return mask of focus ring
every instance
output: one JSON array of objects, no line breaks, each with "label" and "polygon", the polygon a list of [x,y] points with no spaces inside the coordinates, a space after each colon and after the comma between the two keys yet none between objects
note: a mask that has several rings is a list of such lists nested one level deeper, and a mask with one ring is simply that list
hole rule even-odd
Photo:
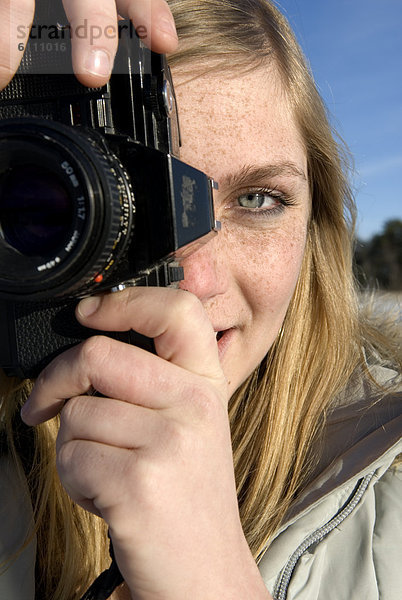
[{"label": "focus ring", "polygon": [[[56,232],[62,227],[62,234],[55,233],[55,241],[45,250],[36,245],[35,235],[30,243],[32,249],[28,255],[16,245],[1,243],[0,252],[5,265],[12,263],[12,269],[4,269],[0,274],[0,292],[5,297],[34,301],[51,297],[60,298],[87,294],[109,276],[131,237],[134,201],[129,179],[117,157],[108,150],[103,137],[92,131],[81,130],[51,121],[29,117],[21,119],[3,121],[0,125],[1,162],[0,171],[5,173],[14,172],[16,180],[26,164],[42,173],[47,186],[48,177],[56,177],[65,191],[65,196],[69,212],[53,226]],[[49,235],[48,223],[57,201],[53,199],[53,190],[49,187],[47,204],[42,200],[41,190],[30,187],[29,197],[21,196],[20,211],[23,217],[22,222],[16,221],[23,237],[38,223],[45,238]],[[36,194],[35,203],[31,205],[31,193]],[[29,222],[33,209],[36,221]]]}]

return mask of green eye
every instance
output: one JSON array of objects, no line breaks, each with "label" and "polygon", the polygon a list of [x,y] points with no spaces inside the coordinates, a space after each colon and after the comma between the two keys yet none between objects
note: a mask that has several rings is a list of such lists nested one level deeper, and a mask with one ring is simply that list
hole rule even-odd
[{"label": "green eye", "polygon": [[276,204],[275,199],[270,194],[266,193],[257,192],[255,193],[244,194],[238,197],[238,202],[240,206],[244,208],[254,209],[263,208],[261,207],[267,208]]},{"label": "green eye", "polygon": [[234,196],[227,208],[229,209],[228,216],[232,215],[232,218],[238,218],[248,224],[253,223],[261,223],[263,219],[272,219],[281,215],[286,212],[288,208],[297,205],[297,203],[292,196],[282,191],[276,189],[262,188],[256,188],[255,191],[249,191],[246,193]]}]

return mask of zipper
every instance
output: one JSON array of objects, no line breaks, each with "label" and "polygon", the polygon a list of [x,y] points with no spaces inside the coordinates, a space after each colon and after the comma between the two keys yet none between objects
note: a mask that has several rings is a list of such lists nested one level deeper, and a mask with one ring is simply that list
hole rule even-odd
[{"label": "zipper", "polygon": [[312,545],[321,541],[334,529],[340,525],[353,511],[358,505],[376,471],[372,471],[363,478],[359,480],[355,488],[347,502],[333,518],[324,525],[308,536],[297,548],[290,558],[281,572],[276,583],[273,595],[274,600],[286,600],[290,581],[298,562],[301,557]]}]

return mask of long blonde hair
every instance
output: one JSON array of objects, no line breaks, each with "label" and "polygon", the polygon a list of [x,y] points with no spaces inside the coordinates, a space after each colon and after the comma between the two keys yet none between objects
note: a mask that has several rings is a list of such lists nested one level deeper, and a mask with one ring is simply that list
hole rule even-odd
[{"label": "long blonde hair", "polygon": [[[299,280],[280,333],[263,362],[234,395],[230,403],[230,416],[240,511],[245,535],[256,560],[277,530],[296,495],[304,486],[316,458],[314,448],[325,421],[325,415],[333,400],[359,368],[364,371],[363,346],[378,344],[379,334],[359,318],[352,266],[353,200],[347,177],[345,155],[333,134],[323,105],[299,47],[286,20],[271,3],[265,0],[170,0],[181,42],[179,51],[170,57],[171,65],[203,71],[214,69],[251,69],[273,59],[277,63],[306,148],[312,201],[312,212],[305,254]],[[58,419],[40,426],[35,433],[35,450],[29,482],[32,490],[38,545],[45,553],[38,556],[38,572],[43,574],[44,596],[60,600],[70,600],[77,597],[108,561],[106,528],[98,518],[74,506],[62,489],[55,471],[54,447]],[[12,425],[14,411],[23,401],[29,387],[28,383],[8,382],[14,389],[3,395],[0,422],[7,423],[10,449],[14,448]]]}]

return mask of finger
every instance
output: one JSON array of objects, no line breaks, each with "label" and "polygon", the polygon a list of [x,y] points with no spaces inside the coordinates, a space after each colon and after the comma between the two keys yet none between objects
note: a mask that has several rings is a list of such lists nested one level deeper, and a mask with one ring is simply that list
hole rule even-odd
[{"label": "finger", "polygon": [[217,394],[215,387],[204,378],[196,377],[185,370],[139,348],[106,337],[99,336],[90,338],[83,343],[65,352],[55,359],[42,371],[36,382],[29,399],[24,406],[21,415],[27,425],[36,425],[56,416],[62,409],[67,399],[87,394],[89,389],[94,388],[108,398],[117,398],[122,401],[154,409],[170,408],[180,403],[185,404],[188,410],[196,410],[205,403],[209,393]]},{"label": "finger", "polygon": [[28,38],[34,12],[34,0],[2,0],[0,6],[0,89],[6,86],[16,71],[22,58],[24,49]]},{"label": "finger", "polygon": [[73,68],[77,77],[83,84],[93,87],[104,85],[108,80],[113,66],[113,62],[118,43],[117,17],[116,4],[113,0],[63,0],[66,15],[70,25],[72,44],[72,54]]},{"label": "finger", "polygon": [[152,468],[152,463],[146,460],[141,460],[138,451],[110,446],[106,447],[96,442],[84,440],[74,440],[63,445],[57,453],[57,469],[62,483],[67,492],[73,500],[84,508],[104,518],[108,524],[113,523],[113,529],[125,533],[130,530],[130,535],[135,535],[135,523],[142,528],[145,524],[141,518],[130,519],[131,516],[126,507],[136,507],[136,515],[145,508],[145,503],[152,503],[159,500],[154,496],[158,491],[160,480],[160,470]]},{"label": "finger", "polygon": [[[127,463],[135,460],[135,453],[130,450],[112,447],[107,447],[107,460],[105,460],[105,450],[102,445],[95,442],[83,440],[75,440],[63,445],[59,450],[57,456],[57,467],[61,481],[67,492],[74,501],[94,513],[102,517],[102,509],[116,504],[116,495],[117,491],[111,481],[111,476],[114,476],[114,481],[125,481],[124,473]],[[105,486],[105,481],[111,482],[110,484]],[[96,499],[95,504],[90,499]]]},{"label": "finger", "polygon": [[220,378],[222,373],[219,362],[216,335],[201,302],[191,293],[181,290],[174,290],[163,288],[137,288],[126,289],[122,292],[84,299],[77,307],[77,318],[85,326],[106,331],[126,331],[132,329],[148,337],[153,338],[158,356],[189,371],[205,377]]},{"label": "finger", "polygon": [[120,15],[131,19],[138,36],[147,46],[158,52],[171,52],[177,45],[177,35],[175,31],[174,22],[169,8],[164,0],[121,0],[116,4],[114,0],[63,0],[66,14],[71,26],[73,68],[79,80],[85,85],[97,87],[105,84],[110,76],[119,38],[117,11]]},{"label": "finger", "polygon": [[159,411],[117,400],[107,398],[91,396],[78,396],[70,399],[61,411],[60,427],[57,439],[56,449],[73,440],[84,440],[97,442],[106,445],[129,449],[138,449],[148,445],[157,438],[160,442],[161,431],[165,436],[168,424]]},{"label": "finger", "polygon": [[117,0],[118,11],[123,16],[131,19],[135,26],[138,35],[143,42],[155,52],[164,53],[168,53],[173,51],[177,48],[178,40],[174,20],[168,4],[165,0],[144,0],[140,1],[128,0]]}]

